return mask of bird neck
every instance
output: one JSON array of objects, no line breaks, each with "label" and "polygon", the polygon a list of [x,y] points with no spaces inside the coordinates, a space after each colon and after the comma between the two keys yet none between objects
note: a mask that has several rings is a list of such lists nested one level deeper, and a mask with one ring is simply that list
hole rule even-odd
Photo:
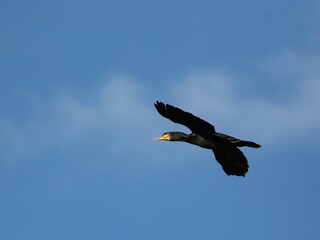
[{"label": "bird neck", "polygon": [[196,133],[192,133],[190,134],[186,134],[185,133],[186,137],[184,141],[189,143],[195,145],[199,146],[203,148],[210,149],[216,148],[216,147],[212,142],[207,140],[199,135],[195,134]]}]

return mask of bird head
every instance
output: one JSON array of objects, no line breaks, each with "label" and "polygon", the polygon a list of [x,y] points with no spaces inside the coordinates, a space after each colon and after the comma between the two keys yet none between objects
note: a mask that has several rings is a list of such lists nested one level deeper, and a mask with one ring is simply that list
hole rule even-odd
[{"label": "bird head", "polygon": [[168,133],[164,133],[159,137],[158,137],[153,140],[158,140],[171,141],[171,138],[170,133],[166,132]]},{"label": "bird head", "polygon": [[186,141],[185,139],[189,138],[188,137],[188,135],[182,132],[165,132],[167,133],[163,133],[160,137],[153,139],[156,140],[173,141]]}]

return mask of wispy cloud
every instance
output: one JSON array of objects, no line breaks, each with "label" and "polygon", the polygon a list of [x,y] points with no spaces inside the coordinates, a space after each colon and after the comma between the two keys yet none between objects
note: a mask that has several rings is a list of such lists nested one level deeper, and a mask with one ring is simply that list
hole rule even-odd
[{"label": "wispy cloud", "polygon": [[[293,53],[288,52],[270,58],[266,61],[254,65],[263,77],[263,81],[259,80],[259,74],[256,73],[257,79],[249,79],[245,80],[244,74],[237,76],[222,72],[209,71],[202,73],[191,74],[183,79],[178,85],[175,85],[175,89],[179,89],[179,93],[175,95],[177,103],[200,114],[217,125],[217,129],[222,129],[231,133],[238,133],[243,137],[249,136],[260,139],[264,142],[275,142],[292,137],[302,137],[310,132],[320,132],[320,112],[316,109],[320,109],[320,58],[312,56],[303,56]],[[264,86],[268,87],[268,90],[263,90]]]},{"label": "wispy cloud", "polygon": [[151,103],[146,103],[143,99],[143,95],[146,90],[138,82],[126,77],[110,77],[85,97],[80,94],[70,93],[59,94],[43,99],[33,100],[34,105],[30,106],[34,113],[31,117],[18,123],[9,121],[6,119],[1,119],[0,124],[0,130],[1,134],[0,141],[2,146],[1,151],[1,155],[6,158],[13,159],[25,158],[43,153],[49,151],[66,151],[77,148],[80,152],[82,146],[87,144],[95,137],[105,135],[105,140],[109,141],[106,147],[112,148],[113,144],[118,144],[119,149],[132,146],[133,144],[125,144],[117,142],[121,137],[134,144],[133,138],[139,134],[144,134],[152,127],[148,123],[152,117],[148,116],[152,110]]},{"label": "wispy cloud", "polygon": [[[255,70],[267,76],[278,89],[286,97],[285,101],[274,99],[272,93],[260,95],[255,91],[260,91],[264,83],[257,83],[253,79],[249,81],[254,87],[244,81],[246,74],[229,74],[225,72],[211,70],[191,73],[164,85],[168,94],[167,98],[174,104],[204,118],[217,126],[217,130],[243,138],[251,139],[265,143],[275,142],[294,137],[306,137],[309,131],[320,132],[320,57],[303,56],[292,53],[286,53],[271,58],[264,62],[255,66]],[[58,94],[41,100],[41,104],[36,104],[34,115],[24,121],[12,122],[5,118],[0,119],[0,142],[2,146],[0,154],[5,159],[19,159],[41,154],[50,151],[67,151],[84,146],[94,139],[103,136],[105,141],[109,141],[107,147],[116,151],[123,151],[136,149],[139,144],[136,140],[149,144],[153,136],[167,130],[161,127],[169,123],[155,112],[151,96],[159,90],[145,85],[140,81],[127,77],[108,77],[100,85],[85,96],[75,93]],[[277,84],[284,80],[286,84]]]}]

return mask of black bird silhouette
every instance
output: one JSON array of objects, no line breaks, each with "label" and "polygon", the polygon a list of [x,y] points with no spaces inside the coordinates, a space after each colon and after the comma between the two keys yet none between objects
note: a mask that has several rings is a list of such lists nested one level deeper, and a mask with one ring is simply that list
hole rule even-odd
[{"label": "black bird silhouette", "polygon": [[212,150],[218,163],[220,164],[227,175],[245,176],[249,167],[247,159],[238,147],[243,147],[245,146],[255,148],[260,148],[260,145],[251,141],[246,141],[235,138],[231,136],[216,132],[214,126],[198,117],[188,112],[186,112],[174,106],[157,101],[154,105],[158,112],[164,117],[172,121],[172,122],[181,124],[189,128],[193,132],[189,134],[181,132],[166,132],[160,137],[154,140],[180,141],[187,142],[208,149]]}]

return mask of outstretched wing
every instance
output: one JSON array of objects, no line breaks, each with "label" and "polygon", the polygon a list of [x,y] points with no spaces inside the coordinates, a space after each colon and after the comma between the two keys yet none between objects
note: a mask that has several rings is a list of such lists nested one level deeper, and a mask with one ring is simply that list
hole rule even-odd
[{"label": "outstretched wing", "polygon": [[235,147],[230,147],[232,148],[222,149],[213,149],[214,154],[216,159],[218,162],[222,167],[225,173],[228,175],[245,176],[245,175],[248,171],[249,166],[246,158],[239,148]]},{"label": "outstretched wing", "polygon": [[188,112],[186,112],[174,106],[157,101],[154,105],[157,110],[163,117],[167,118],[172,121],[172,122],[181,124],[187,127],[194,133],[198,134],[204,138],[209,137],[215,134],[215,127],[209,123],[192,114]]}]

